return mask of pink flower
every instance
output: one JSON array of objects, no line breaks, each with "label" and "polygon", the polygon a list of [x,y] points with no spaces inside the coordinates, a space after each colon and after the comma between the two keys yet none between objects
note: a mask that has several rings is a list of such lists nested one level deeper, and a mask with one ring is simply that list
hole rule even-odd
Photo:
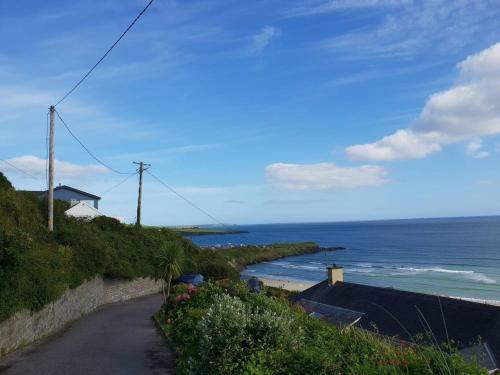
[{"label": "pink flower", "polygon": [[190,283],[187,288],[188,294],[192,295],[193,294],[197,291],[197,287],[194,285]]},{"label": "pink flower", "polygon": [[184,294],[177,295],[176,298],[176,302],[186,301],[190,299],[190,295],[186,293],[182,293]]}]

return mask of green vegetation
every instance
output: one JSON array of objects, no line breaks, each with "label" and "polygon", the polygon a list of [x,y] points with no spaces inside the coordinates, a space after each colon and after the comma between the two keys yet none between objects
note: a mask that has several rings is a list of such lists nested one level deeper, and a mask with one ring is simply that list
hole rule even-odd
[{"label": "green vegetation", "polygon": [[[55,201],[55,232],[47,232],[46,213],[47,202],[39,199],[33,194],[16,191],[5,177],[0,172],[0,322],[23,309],[37,311],[46,304],[55,300],[68,288],[74,288],[98,275],[114,278],[133,279],[139,277],[150,277],[163,278],[161,270],[170,253],[178,250],[184,255],[180,267],[184,273],[201,273],[207,278],[220,279],[227,278],[235,280],[239,279],[239,271],[245,264],[313,251],[315,244],[286,245],[275,245],[264,248],[250,247],[221,250],[200,249],[189,240],[166,228],[124,225],[111,218],[99,217],[90,222],[66,217],[63,212],[68,208],[67,202]],[[173,272],[174,279],[178,272]]]},{"label": "green vegetation", "polygon": [[188,236],[203,235],[211,235],[218,234],[216,235],[235,234],[246,233],[245,231],[237,230],[214,229],[210,228],[190,227],[192,228],[168,228],[173,231],[180,234]]},{"label": "green vegetation", "polygon": [[163,244],[155,256],[155,265],[156,273],[155,271],[156,278],[162,280],[162,287],[164,298],[164,304],[168,304],[168,299],[170,295],[172,279],[179,278],[182,274],[182,265],[184,262],[184,252],[182,244],[179,242],[175,242],[171,243]]},{"label": "green vegetation", "polygon": [[302,243],[285,243],[262,246],[252,246],[236,247],[218,250],[222,257],[226,259],[228,263],[238,270],[242,270],[247,265],[266,261],[270,261],[289,256],[307,254],[318,252],[320,249],[316,243],[312,242],[306,242]]},{"label": "green vegetation", "polygon": [[167,308],[163,307],[154,319],[168,338],[176,347],[178,354],[176,374],[244,374],[248,375],[311,374],[463,374],[486,375],[487,371],[466,363],[449,345],[441,347],[403,345],[356,328],[340,329],[324,321],[311,318],[298,307],[289,305],[286,299],[249,293],[242,282],[208,283],[198,288],[176,285]]},{"label": "green vegetation", "polygon": [[239,273],[215,252],[202,250],[190,241],[167,229],[143,228],[121,224],[114,219],[101,217],[89,222],[65,217],[64,212],[69,206],[64,202],[55,200],[55,232],[49,233],[46,228],[46,201],[40,200],[33,194],[15,191],[9,181],[0,172],[0,321],[25,308],[34,311],[41,309],[44,305],[57,299],[68,287],[73,288],[98,275],[115,278],[132,279],[138,277],[155,277],[156,256],[160,249],[176,244],[182,248],[185,258],[182,267],[185,272],[202,274],[208,277],[220,278],[224,277],[239,278]]}]

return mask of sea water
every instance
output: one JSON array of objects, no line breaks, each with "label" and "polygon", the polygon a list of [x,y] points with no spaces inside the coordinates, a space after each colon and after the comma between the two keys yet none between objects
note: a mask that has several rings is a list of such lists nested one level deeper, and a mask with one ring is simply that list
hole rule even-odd
[{"label": "sea water", "polygon": [[193,241],[200,245],[255,244],[313,241],[323,247],[344,246],[347,250],[327,251],[306,255],[289,257],[249,266],[242,274],[247,276],[252,275],[264,277],[316,283],[326,278],[326,266],[335,263],[344,267],[344,281],[459,297],[500,302],[500,217],[475,217],[466,218],[424,219],[359,222],[252,225],[234,227],[248,232],[243,234],[192,236]]}]

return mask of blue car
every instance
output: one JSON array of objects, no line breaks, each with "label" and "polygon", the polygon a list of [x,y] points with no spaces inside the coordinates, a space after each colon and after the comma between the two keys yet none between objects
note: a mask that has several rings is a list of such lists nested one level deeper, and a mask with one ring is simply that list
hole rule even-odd
[{"label": "blue car", "polygon": [[178,282],[188,284],[199,285],[203,283],[204,279],[203,275],[199,274],[184,274],[177,279]]}]

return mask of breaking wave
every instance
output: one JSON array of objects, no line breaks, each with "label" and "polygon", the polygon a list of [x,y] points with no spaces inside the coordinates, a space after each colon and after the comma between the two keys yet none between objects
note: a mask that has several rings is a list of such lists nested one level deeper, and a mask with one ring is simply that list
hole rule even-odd
[{"label": "breaking wave", "polygon": [[430,272],[437,273],[443,273],[448,274],[461,275],[471,280],[481,282],[487,284],[496,284],[497,280],[487,276],[485,274],[477,272],[470,270],[457,270],[449,269],[438,267],[418,268],[412,267],[402,267],[397,270],[407,271],[414,274]]}]

